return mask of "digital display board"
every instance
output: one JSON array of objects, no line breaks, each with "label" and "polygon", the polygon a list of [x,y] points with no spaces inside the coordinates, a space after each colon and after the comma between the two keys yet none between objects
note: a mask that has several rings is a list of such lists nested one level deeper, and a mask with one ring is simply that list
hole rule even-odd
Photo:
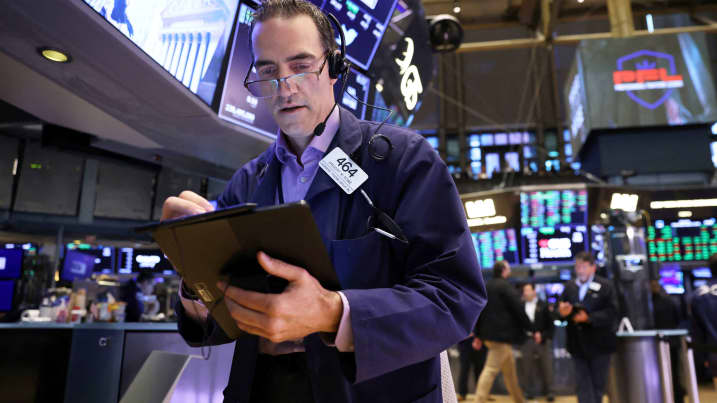
[{"label": "digital display board", "polygon": [[588,193],[586,189],[576,189],[572,190],[551,190],[528,192],[521,193],[520,198],[520,202],[521,226],[534,228],[551,227],[562,225],[586,225],[587,221],[588,205],[587,201]]},{"label": "digital display board", "polygon": [[[346,43],[347,58],[362,69],[368,70],[386,29],[388,22],[397,2],[396,0],[327,0],[323,2],[313,0],[314,4],[324,3],[322,8],[324,12],[333,14],[338,20],[344,32]],[[337,36],[337,43],[340,41]]]},{"label": "digital display board", "polygon": [[[369,93],[371,84],[370,78],[365,75],[360,73],[352,68],[348,74],[345,88],[343,94],[341,93],[342,83],[341,77],[334,86],[334,90],[336,101],[353,113],[358,119],[364,119],[366,112],[366,104]],[[364,103],[358,102],[357,99]]]},{"label": "digital display board", "polygon": [[173,270],[172,265],[160,249],[147,249],[119,248],[117,255],[117,268],[119,274],[139,273],[145,271],[169,275],[176,274]]},{"label": "digital display board", "polygon": [[254,9],[243,2],[239,7],[239,12],[223,90],[219,107],[219,117],[228,121],[253,130],[272,138],[277,135],[279,129],[272,115],[271,110],[264,105],[266,101],[254,97],[244,86],[244,80],[247,70],[251,67],[252,57],[249,47],[250,36],[249,31]]},{"label": "digital display board", "polygon": [[482,270],[491,269],[496,261],[504,260],[511,264],[515,264],[519,263],[518,256],[518,244],[515,231],[514,229],[505,229],[503,230],[491,231],[476,233],[472,233],[473,240]]},{"label": "digital display board", "polygon": [[7,249],[0,249],[0,278],[19,278],[21,273],[23,257],[23,250],[17,248],[11,249],[5,248]]},{"label": "digital display board", "polygon": [[95,256],[93,272],[105,274],[111,274],[115,272],[114,267],[115,260],[114,262],[115,249],[112,247],[99,245],[97,246],[93,246],[86,244],[80,244],[68,243],[66,246],[66,251],[72,250],[76,250],[84,254]]},{"label": "digital display board", "polygon": [[649,226],[647,235],[648,251],[648,258],[654,262],[707,261],[712,254],[717,253],[717,220],[712,218],[699,221],[685,219],[673,222],[666,222],[662,220],[656,220],[653,226]]},{"label": "digital display board", "polygon": [[522,259],[523,264],[554,263],[568,263],[574,261],[574,256],[579,252],[587,250],[588,244],[588,238],[587,227],[584,225],[562,225],[564,226],[535,228],[527,227],[521,228],[521,237]]},{"label": "digital display board", "polygon": [[13,305],[14,287],[14,281],[10,280],[11,281],[0,281],[0,312],[7,312],[11,310]]},{"label": "digital display board", "polygon": [[163,0],[141,1],[113,0],[83,0],[91,7],[190,90],[205,102],[211,105],[226,52],[227,44],[239,0],[205,1],[185,1]]},{"label": "digital display board", "polygon": [[78,250],[68,250],[65,255],[61,275],[61,279],[67,281],[72,281],[76,279],[81,279],[89,277],[93,273],[95,262],[95,256],[84,253]]},{"label": "digital display board", "polygon": [[659,282],[667,294],[684,294],[685,290],[684,285],[684,275],[679,265],[674,264],[672,265],[665,265],[660,268],[659,273]]}]

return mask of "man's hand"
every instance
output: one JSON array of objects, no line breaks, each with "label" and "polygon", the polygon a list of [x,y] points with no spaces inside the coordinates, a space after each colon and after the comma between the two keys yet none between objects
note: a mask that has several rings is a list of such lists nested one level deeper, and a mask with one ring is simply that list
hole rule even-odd
[{"label": "man's hand", "polygon": [[569,302],[560,302],[558,310],[561,317],[566,317],[570,315],[572,313],[573,307]]},{"label": "man's hand", "polygon": [[[181,217],[209,212],[214,210],[213,206],[204,198],[194,192],[188,191],[183,191],[179,196],[166,199],[163,205],[162,214],[160,221],[164,221]],[[183,298],[180,292],[180,300],[188,316],[198,322],[205,322],[208,315],[208,311],[201,301],[193,301]]]},{"label": "man's hand", "polygon": [[203,197],[193,192],[185,190],[176,197],[170,197],[165,200],[162,210],[162,215],[160,221],[163,221],[180,217],[210,212],[214,210],[213,206]]},{"label": "man's hand", "polygon": [[224,300],[231,315],[241,330],[263,337],[275,343],[302,338],[312,333],[321,332],[333,333],[337,332],[343,309],[342,300],[338,293],[324,289],[317,280],[304,269],[270,257],[260,251],[257,255],[257,260],[267,273],[288,280],[289,284],[281,294],[267,294],[244,290],[221,282],[216,285],[225,293]]},{"label": "man's hand", "polygon": [[584,323],[588,322],[589,318],[588,314],[583,310],[579,310],[573,317],[573,321],[576,323]]},{"label": "man's hand", "polygon": [[480,339],[476,337],[476,338],[473,339],[472,346],[474,350],[479,351],[483,346],[481,339]]},{"label": "man's hand", "polygon": [[542,337],[541,332],[534,332],[533,335],[534,340],[536,344],[541,344],[542,342]]}]

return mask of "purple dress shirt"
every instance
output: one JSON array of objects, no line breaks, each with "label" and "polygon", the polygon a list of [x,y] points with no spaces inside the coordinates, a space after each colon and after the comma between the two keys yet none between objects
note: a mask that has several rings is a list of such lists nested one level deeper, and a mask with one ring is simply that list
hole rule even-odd
[{"label": "purple dress shirt", "polygon": [[[319,169],[319,163],[326,153],[338,130],[340,122],[339,109],[335,108],[327,121],[325,129],[321,136],[315,136],[300,157],[301,164],[299,164],[297,157],[291,150],[283,133],[277,137],[276,158],[281,164],[281,179],[282,189],[276,191],[281,191],[285,203],[295,202],[304,199]],[[343,306],[343,310],[341,319],[334,343],[330,343],[324,338],[325,343],[336,346],[340,352],[354,352],[353,333],[350,318],[350,309],[348,301],[343,293],[339,292]],[[302,340],[296,340],[279,343],[274,343],[264,338],[260,338],[259,345],[260,351],[265,354],[276,355],[305,351]]]}]

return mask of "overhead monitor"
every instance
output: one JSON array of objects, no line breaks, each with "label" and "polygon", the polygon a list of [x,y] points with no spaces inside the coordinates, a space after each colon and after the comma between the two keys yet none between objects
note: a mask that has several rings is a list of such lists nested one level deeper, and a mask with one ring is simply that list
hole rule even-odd
[{"label": "overhead monitor", "polygon": [[546,283],[544,284],[536,284],[535,288],[537,293],[543,297],[548,303],[553,304],[557,302],[559,298],[562,294],[564,290],[564,283]]},{"label": "overhead monitor", "polygon": [[23,255],[23,249],[0,249],[0,278],[12,279],[16,279],[20,277],[22,267]]},{"label": "overhead monitor", "polygon": [[717,253],[717,220],[711,218],[703,220],[696,220],[684,219],[671,222],[660,220],[656,220],[653,226],[648,227],[647,241],[649,261],[659,262],[707,261],[711,255]]},{"label": "overhead monitor", "polygon": [[195,1],[191,2],[168,0],[136,1],[118,0],[83,0],[91,7],[192,92],[211,106],[224,59],[237,7],[238,0],[209,1]]},{"label": "overhead monitor", "polygon": [[151,249],[141,248],[137,249],[131,248],[119,248],[117,256],[117,269],[119,274],[129,274],[134,273],[149,272],[168,275],[176,274],[171,264],[164,254],[160,249]]},{"label": "overhead monitor", "polygon": [[663,265],[659,271],[659,282],[667,294],[684,294],[685,290],[684,285],[684,276],[679,265],[675,264],[670,264],[668,265]]},{"label": "overhead monitor", "polygon": [[[230,52],[229,61],[219,108],[219,117],[225,120],[260,133],[273,139],[277,134],[279,129],[265,100],[254,97],[244,86],[244,81],[247,71],[252,65],[252,56],[249,46],[250,37],[249,32],[254,8],[243,2],[239,6],[239,12]],[[257,79],[255,74],[251,74],[249,80]],[[253,68],[252,72],[257,73]]]},{"label": "overhead monitor", "polygon": [[323,3],[324,12],[333,14],[338,20],[344,32],[346,42],[347,56],[350,61],[364,70],[368,70],[386,29],[389,20],[397,2],[396,0],[327,0],[322,2],[313,0],[314,4]]},{"label": "overhead monitor", "polygon": [[0,281],[0,312],[7,312],[12,310],[13,305],[14,287],[15,281],[9,280]]},{"label": "overhead monitor", "polygon": [[366,112],[366,104],[371,85],[369,77],[352,68],[348,74],[345,88],[343,94],[340,92],[343,85],[341,77],[334,86],[334,91],[337,102],[350,111],[359,119],[364,119]]},{"label": "overhead monitor", "polygon": [[588,246],[588,240],[587,227],[583,225],[564,225],[555,227],[545,227],[537,228],[525,227],[521,229],[521,238],[522,260],[522,264],[555,263],[570,263],[574,262],[576,254],[582,251],[586,251]]},{"label": "overhead monitor", "polygon": [[511,264],[515,264],[519,263],[518,254],[518,245],[515,230],[511,228],[501,230],[473,233],[472,236],[477,255],[482,269],[486,270],[491,269],[496,261],[504,260]]},{"label": "overhead monitor", "polygon": [[113,247],[100,245],[94,246],[86,244],[78,244],[70,243],[66,245],[66,250],[76,250],[84,254],[90,255],[94,256],[94,264],[93,273],[110,274],[115,273],[115,269],[114,267],[115,261],[114,257],[115,253],[115,248]]},{"label": "overhead monitor", "polygon": [[23,250],[26,255],[36,255],[40,247],[38,244],[30,242],[21,242],[17,243],[14,242],[10,243],[0,244],[0,249],[16,249]]},{"label": "overhead monitor", "polygon": [[90,277],[94,269],[95,261],[95,256],[84,253],[78,250],[68,250],[65,255],[60,278],[66,281],[73,281],[77,279],[82,279]]},{"label": "overhead monitor", "polygon": [[587,225],[588,201],[587,203],[588,194],[587,189],[564,189],[562,190],[550,190],[526,192],[522,192],[520,196],[520,208],[521,226],[534,228],[551,227],[562,225]]},{"label": "overhead monitor", "polygon": [[712,278],[712,274],[710,268],[706,267],[700,267],[692,270],[692,273],[693,277],[703,279],[710,279]]}]

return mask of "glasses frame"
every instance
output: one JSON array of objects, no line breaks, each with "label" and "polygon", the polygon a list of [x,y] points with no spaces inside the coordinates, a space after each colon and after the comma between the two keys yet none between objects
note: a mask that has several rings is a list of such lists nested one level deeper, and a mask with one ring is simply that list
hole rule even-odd
[{"label": "glasses frame", "polygon": [[[281,84],[283,82],[288,85],[289,80],[300,77],[303,78],[310,74],[316,74],[318,80],[328,60],[329,53],[327,51],[324,56],[324,60],[318,70],[299,73],[294,74],[281,78],[260,80],[248,81],[249,76],[254,66],[254,62],[253,60],[244,78],[244,86],[251,95],[259,98],[270,98],[277,95]],[[274,95],[262,96],[254,94],[249,87],[249,85],[259,83],[265,83],[273,83],[274,91],[276,92]]]}]

